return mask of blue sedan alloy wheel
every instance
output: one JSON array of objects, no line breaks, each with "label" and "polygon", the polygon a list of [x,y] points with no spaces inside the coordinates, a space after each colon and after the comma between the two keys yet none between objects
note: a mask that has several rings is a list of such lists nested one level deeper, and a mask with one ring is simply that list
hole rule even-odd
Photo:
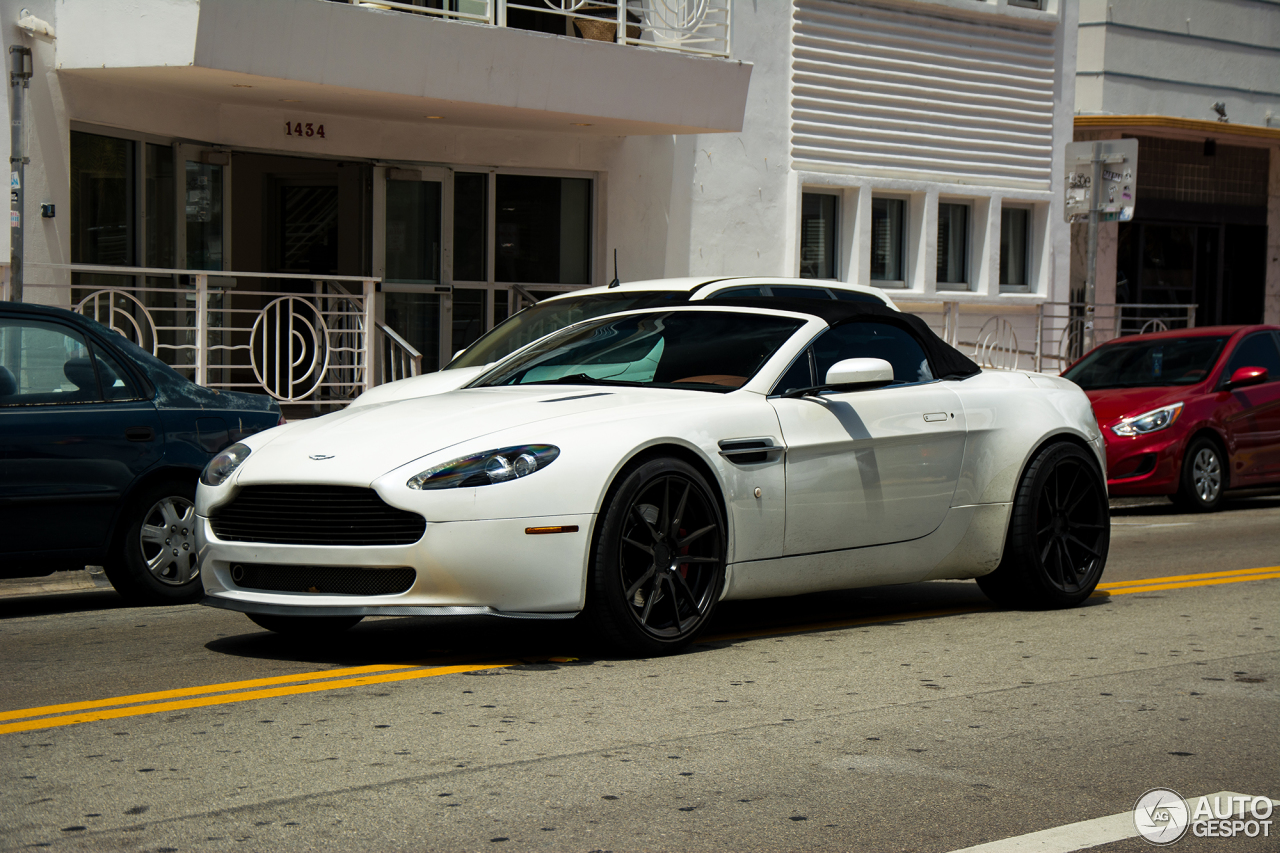
[{"label": "blue sedan alloy wheel", "polygon": [[119,546],[105,570],[114,587],[125,597],[142,604],[180,604],[198,601],[203,595],[196,550],[195,484],[180,479],[157,483],[143,489],[125,510],[124,527]]},{"label": "blue sedan alloy wheel", "polygon": [[989,598],[1004,606],[1034,609],[1070,607],[1081,603],[1091,595],[1101,577],[1109,546],[1109,505],[1104,482],[1096,462],[1086,451],[1071,443],[1054,443],[1041,450],[1025,471],[1015,496],[1001,565],[992,573],[978,578],[978,585]]},{"label": "blue sedan alloy wheel", "polygon": [[625,474],[608,496],[592,562],[587,609],[589,620],[606,641],[629,652],[644,654],[671,653],[688,644],[710,619],[723,589],[727,538],[721,508],[701,473],[679,459],[660,458],[647,461]]}]

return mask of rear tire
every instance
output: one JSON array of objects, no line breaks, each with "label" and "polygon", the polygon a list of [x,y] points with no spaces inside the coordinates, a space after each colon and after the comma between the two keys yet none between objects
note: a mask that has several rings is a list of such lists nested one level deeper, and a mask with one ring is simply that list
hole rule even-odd
[{"label": "rear tire", "polygon": [[131,603],[145,605],[168,605],[194,603],[204,596],[196,556],[195,480],[173,479],[151,484],[138,492],[123,511],[120,523],[125,527],[104,570],[115,589]]},{"label": "rear tire", "polygon": [[1179,489],[1174,498],[1174,502],[1183,509],[1192,512],[1213,512],[1221,508],[1226,487],[1226,468],[1222,451],[1217,442],[1206,436],[1201,436],[1190,443],[1184,456]]},{"label": "rear tire", "polygon": [[283,635],[292,637],[318,639],[339,634],[353,627],[362,620],[363,616],[291,616],[264,614],[246,614],[251,621],[264,629]]},{"label": "rear tire", "polygon": [[643,463],[621,476],[606,498],[592,556],[585,621],[605,643],[635,655],[668,655],[688,645],[711,618],[722,592],[725,577],[726,533],[720,503],[702,475],[694,467],[676,458],[658,458]]},{"label": "rear tire", "polygon": [[1104,481],[1093,456],[1074,444],[1057,443],[1041,450],[1024,473],[1014,499],[1009,530],[1000,566],[995,571],[978,579],[979,586],[992,601],[1003,606],[1030,609],[1062,608],[1080,604],[1091,595],[1101,577],[1109,546],[1109,505]]}]

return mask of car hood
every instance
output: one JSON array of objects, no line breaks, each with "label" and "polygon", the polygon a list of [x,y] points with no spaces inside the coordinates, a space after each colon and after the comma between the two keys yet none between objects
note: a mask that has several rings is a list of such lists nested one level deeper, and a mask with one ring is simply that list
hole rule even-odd
[{"label": "car hood", "polygon": [[449,369],[398,380],[377,386],[363,393],[351,404],[352,408],[434,395],[456,390],[477,377],[487,369],[488,365],[481,367]]},{"label": "car hood", "polygon": [[1176,402],[1185,401],[1199,393],[1197,386],[1179,386],[1175,387],[1152,387],[1093,390],[1085,392],[1090,400],[1099,424],[1104,426],[1114,423],[1127,416],[1138,415]]},{"label": "car hood", "polygon": [[252,454],[237,473],[236,484],[321,482],[332,484],[369,485],[380,476],[411,462],[465,442],[459,453],[487,450],[472,440],[521,426],[532,427],[518,440],[533,443],[549,441],[551,430],[562,428],[569,417],[576,423],[597,413],[612,421],[640,412],[659,415],[667,406],[687,406],[694,401],[716,402],[722,395],[695,391],[573,386],[565,385],[516,388],[487,388],[463,389],[436,395],[348,409],[306,421],[294,422],[267,435],[265,444],[253,447]]}]

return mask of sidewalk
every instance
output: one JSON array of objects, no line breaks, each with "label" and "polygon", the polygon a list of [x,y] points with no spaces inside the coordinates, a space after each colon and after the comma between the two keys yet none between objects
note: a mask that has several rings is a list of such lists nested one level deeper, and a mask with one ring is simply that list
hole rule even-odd
[{"label": "sidewalk", "polygon": [[65,571],[42,577],[24,578],[0,579],[0,598],[43,595],[54,593],[82,592],[106,589],[111,589],[111,585],[103,574],[92,575],[87,571]]}]

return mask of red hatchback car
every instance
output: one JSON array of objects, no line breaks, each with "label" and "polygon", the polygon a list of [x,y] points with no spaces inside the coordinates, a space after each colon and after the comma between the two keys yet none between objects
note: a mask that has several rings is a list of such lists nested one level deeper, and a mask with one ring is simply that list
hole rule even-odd
[{"label": "red hatchback car", "polygon": [[1187,329],[1118,338],[1090,351],[1062,374],[1085,389],[1106,442],[1108,488],[1111,496],[1169,495],[1188,510],[1211,511],[1220,507],[1225,489],[1280,484],[1280,327],[1255,325]]}]

